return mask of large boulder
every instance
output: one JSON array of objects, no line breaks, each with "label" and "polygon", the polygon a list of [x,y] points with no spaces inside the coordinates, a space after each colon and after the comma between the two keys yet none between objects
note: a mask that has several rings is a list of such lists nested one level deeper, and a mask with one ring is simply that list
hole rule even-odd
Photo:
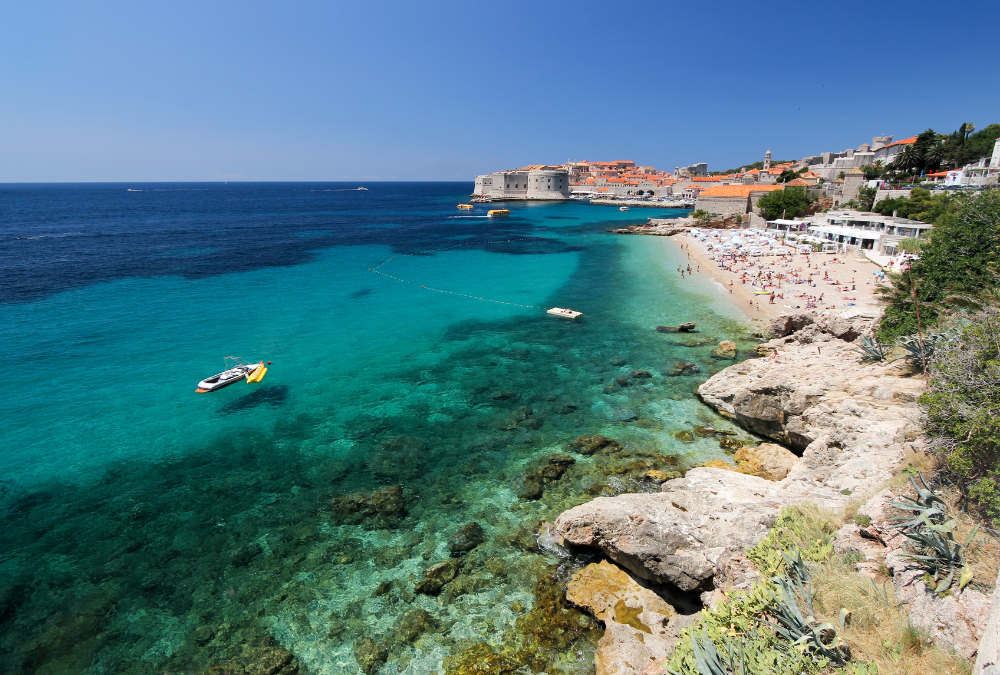
[{"label": "large boulder", "polygon": [[774,318],[771,321],[769,329],[772,336],[778,338],[790,335],[813,323],[815,323],[817,316],[814,312],[797,312],[782,315]]},{"label": "large boulder", "polygon": [[641,585],[621,568],[605,560],[598,563],[592,563],[574,575],[567,585],[566,597],[569,602],[588,611],[604,624],[605,632],[598,644],[595,661],[597,675],[638,675],[653,662],[667,658],[676,642],[680,626],[686,623],[668,603],[653,591]]},{"label": "large boulder", "polygon": [[719,359],[727,359],[731,360],[736,358],[737,352],[737,345],[733,342],[728,340],[724,340],[719,343],[717,348],[711,351],[710,355],[714,358]]},{"label": "large boulder", "polygon": [[743,446],[738,449],[733,456],[737,466],[721,466],[713,463],[712,466],[734,470],[744,474],[757,476],[772,481],[779,481],[785,478],[791,470],[801,459],[785,448],[772,443],[764,443],[756,447]]},{"label": "large boulder", "polygon": [[568,543],[599,548],[610,558],[643,579],[672,585],[684,591],[709,591],[720,560],[726,554],[757,543],[773,523],[783,503],[777,497],[776,484],[758,477],[710,468],[694,468],[683,478],[664,482],[660,494],[626,494],[608,498],[599,498],[564,512],[554,521],[558,532]]},{"label": "large boulder", "polygon": [[[836,339],[817,345],[786,345],[774,360],[754,359],[725,369],[701,385],[697,391],[704,402],[721,414],[753,432],[806,454],[805,469],[816,470],[822,465],[842,464],[828,456],[849,448],[853,458],[864,461],[849,468],[859,470],[847,482],[863,477],[873,483],[891,477],[890,465],[901,450],[898,445],[903,436],[917,436],[915,401],[925,388],[920,380],[893,375],[889,367],[883,364],[862,364],[860,355],[852,345]],[[854,485],[844,484],[840,487],[854,490]],[[812,452],[806,452],[812,443],[817,443]],[[838,476],[848,480],[848,475],[842,472]]]}]

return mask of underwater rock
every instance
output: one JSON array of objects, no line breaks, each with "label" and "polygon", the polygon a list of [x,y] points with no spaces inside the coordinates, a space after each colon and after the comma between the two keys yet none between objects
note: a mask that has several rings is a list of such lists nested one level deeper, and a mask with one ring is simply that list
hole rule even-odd
[{"label": "underwater rock", "polygon": [[621,422],[625,422],[634,420],[638,418],[637,413],[627,408],[616,408],[612,410],[610,417],[612,421]]},{"label": "underwater rock", "polygon": [[703,438],[717,436],[735,436],[737,432],[726,430],[722,430],[706,426],[697,425],[693,427],[695,435]]},{"label": "underwater rock", "polygon": [[243,546],[234,553],[230,558],[230,564],[235,567],[242,567],[248,565],[261,551],[260,545],[255,542]]},{"label": "underwater rock", "polygon": [[592,455],[598,452],[607,453],[615,453],[621,451],[623,448],[620,443],[610,438],[597,434],[591,435],[581,435],[569,444],[581,454],[586,455]]},{"label": "underwater rock", "polygon": [[463,595],[476,592],[485,588],[490,588],[493,584],[491,580],[479,577],[467,576],[459,576],[451,582],[446,585],[441,593],[441,599],[445,604],[449,604],[455,599]]},{"label": "underwater rock", "polygon": [[377,529],[383,529],[397,526],[407,513],[403,485],[393,485],[366,493],[358,492],[335,498],[332,502],[332,508],[345,524],[360,524]]},{"label": "underwater rock", "polygon": [[490,394],[490,399],[497,401],[508,401],[512,400],[517,399],[519,395],[517,392],[506,390],[499,390]]},{"label": "underwater rock", "polygon": [[691,431],[687,430],[680,430],[673,434],[676,439],[685,442],[693,442],[694,437]]},{"label": "underwater rock", "polygon": [[353,651],[355,659],[363,672],[367,675],[374,675],[383,664],[387,661],[389,653],[385,646],[366,636],[355,641],[353,645]]},{"label": "underwater rock", "polygon": [[648,379],[652,377],[652,374],[647,370],[633,370],[630,374],[631,379]]},{"label": "underwater rock", "polygon": [[692,374],[696,374],[700,372],[700,367],[694,363],[686,362],[679,362],[665,372],[665,374],[672,377],[689,375]]},{"label": "underwater rock", "polygon": [[716,349],[712,350],[710,354],[713,358],[720,359],[735,359],[737,354],[737,345],[733,342],[729,340],[722,340]]},{"label": "underwater rock", "polygon": [[462,555],[470,551],[485,541],[486,537],[483,528],[476,522],[469,522],[457,530],[448,541],[447,545],[449,552],[453,555]]},{"label": "underwater rock", "polygon": [[533,526],[525,526],[520,528],[508,541],[509,544],[521,550],[529,552],[537,552],[540,550],[538,542],[538,530],[539,526],[536,524]]},{"label": "underwater rock", "polygon": [[692,337],[676,342],[681,346],[693,348],[715,343],[713,339],[706,337]]},{"label": "underwater rock", "polygon": [[452,559],[434,564],[425,571],[423,579],[415,586],[414,591],[417,593],[427,595],[437,595],[441,590],[444,585],[454,579],[458,572],[461,563],[456,559]]},{"label": "underwater rock", "polygon": [[519,664],[514,660],[498,653],[485,642],[478,642],[456,653],[450,654],[444,658],[443,665],[447,675],[503,675],[514,672]]},{"label": "underwater rock", "polygon": [[419,608],[408,611],[400,617],[396,623],[394,633],[397,640],[407,644],[411,644],[417,640],[424,633],[436,631],[439,626],[438,621],[428,612]]},{"label": "underwater rock", "polygon": [[632,382],[628,376],[622,376],[618,377],[614,379],[614,383],[621,387],[626,387],[631,386]]},{"label": "underwater rock", "polygon": [[544,480],[535,470],[524,475],[518,492],[518,496],[523,499],[534,500],[540,499],[543,494],[544,488]]},{"label": "underwater rock", "polygon": [[546,465],[538,469],[528,472],[524,475],[519,493],[520,497],[533,500],[541,498],[546,483],[552,482],[561,478],[569,466],[575,463],[575,459],[565,453],[557,453],[549,457]]},{"label": "underwater rock", "polygon": [[297,675],[299,671],[299,665],[297,660],[288,650],[281,648],[271,637],[266,637],[253,644],[243,646],[241,653],[227,663],[212,665],[205,671],[205,675]]},{"label": "underwater rock", "polygon": [[734,451],[738,449],[744,445],[740,440],[734,438],[726,437],[719,440],[719,445],[721,449],[729,451]]},{"label": "underwater rock", "polygon": [[687,322],[677,325],[679,326],[657,326],[656,331],[663,333],[688,333],[694,331],[696,326],[696,322]]},{"label": "underwater rock", "polygon": [[531,416],[519,423],[518,426],[525,429],[533,430],[537,430],[541,428],[544,423],[544,419],[537,417]]},{"label": "underwater rock", "polygon": [[411,480],[421,477],[424,473],[426,458],[431,454],[428,446],[423,439],[411,436],[396,436],[382,441],[369,454],[367,460],[368,466],[376,476],[393,480]]},{"label": "underwater rock", "polygon": [[658,483],[662,483],[668,480],[681,477],[680,472],[676,471],[665,472],[657,469],[650,469],[642,475],[643,479]]},{"label": "underwater rock", "polygon": [[610,359],[610,363],[612,366],[619,367],[626,365],[627,360],[619,356],[615,356]]},{"label": "underwater rock", "polygon": [[605,625],[605,633],[599,642],[595,660],[598,673],[609,675],[638,675],[656,660],[667,658],[677,641],[677,630],[671,630],[669,624],[678,616],[676,611],[656,593],[641,585],[622,569],[610,562],[604,560],[598,563],[592,563],[574,575],[567,585],[566,596],[570,603],[586,609]]}]

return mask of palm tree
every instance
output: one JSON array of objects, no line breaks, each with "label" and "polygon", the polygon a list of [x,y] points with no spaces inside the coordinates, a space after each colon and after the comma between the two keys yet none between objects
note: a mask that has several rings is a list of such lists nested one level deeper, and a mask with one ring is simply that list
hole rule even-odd
[{"label": "palm tree", "polygon": [[918,151],[911,145],[906,147],[895,156],[889,166],[893,171],[908,171],[916,168],[922,165],[923,159]]},{"label": "palm tree", "polygon": [[928,170],[932,170],[936,171],[940,166],[946,155],[946,146],[944,140],[940,140],[933,143],[926,151],[924,157],[925,166]]},{"label": "palm tree", "polygon": [[964,123],[959,127],[959,132],[962,140],[961,145],[958,151],[958,157],[957,166],[962,166],[963,160],[965,143],[969,135],[971,135],[975,130],[975,125],[972,123]]}]

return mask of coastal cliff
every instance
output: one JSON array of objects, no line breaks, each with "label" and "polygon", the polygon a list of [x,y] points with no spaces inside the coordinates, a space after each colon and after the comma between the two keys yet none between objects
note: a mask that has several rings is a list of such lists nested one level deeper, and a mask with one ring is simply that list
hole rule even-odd
[{"label": "coastal cliff", "polygon": [[[851,341],[870,330],[877,316],[868,309],[851,310],[831,317],[803,313],[777,318],[771,326],[775,338],[757,348],[763,357],[727,367],[700,386],[698,394],[708,406],[747,429],[790,447],[799,457],[793,458],[784,478],[775,481],[720,462],[689,470],[684,477],[664,482],[659,493],[599,498],[563,512],[554,523],[567,545],[596,548],[642,582],[699,594],[702,602],[709,607],[733,586],[746,587],[761,575],[746,558],[745,548],[761,542],[785,507],[809,503],[830,511],[843,510],[849,501],[868,498],[900,470],[904,459],[923,449],[916,402],[925,385],[905,368],[885,363],[865,364]],[[600,664],[628,662],[621,654],[646,653],[622,639],[620,630],[615,641],[602,642],[598,650],[598,675],[642,673],[648,664],[608,669]],[[957,636],[942,630],[937,636],[965,655],[974,653],[977,636],[974,627]],[[966,591],[956,616],[981,614],[983,599]],[[668,620],[661,633],[675,636]],[[770,452],[766,443],[758,449],[764,456]]]}]

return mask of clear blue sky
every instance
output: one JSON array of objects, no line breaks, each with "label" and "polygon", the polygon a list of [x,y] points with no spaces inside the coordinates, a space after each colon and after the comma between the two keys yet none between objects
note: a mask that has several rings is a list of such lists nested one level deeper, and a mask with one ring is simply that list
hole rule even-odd
[{"label": "clear blue sky", "polygon": [[215,2],[211,1],[53,2],[0,2],[0,181],[283,180],[471,180],[475,174],[544,161],[630,159],[663,169],[704,160],[717,170],[760,159],[769,147],[776,159],[854,147],[883,132],[901,139],[930,127],[949,133],[967,120],[981,127],[1000,120],[1000,78],[995,51],[1000,2],[783,2],[676,2],[664,0],[629,2],[381,2]]}]

